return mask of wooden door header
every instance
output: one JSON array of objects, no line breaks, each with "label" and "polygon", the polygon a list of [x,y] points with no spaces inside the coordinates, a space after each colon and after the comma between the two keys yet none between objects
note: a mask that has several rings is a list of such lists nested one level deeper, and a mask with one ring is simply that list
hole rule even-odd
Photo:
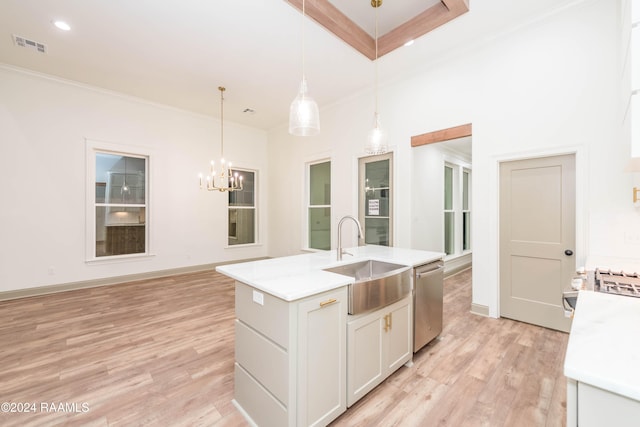
[{"label": "wooden door header", "polygon": [[472,135],[472,123],[439,130],[411,137],[411,146],[416,147],[433,143],[441,142],[454,139],[470,136]]}]

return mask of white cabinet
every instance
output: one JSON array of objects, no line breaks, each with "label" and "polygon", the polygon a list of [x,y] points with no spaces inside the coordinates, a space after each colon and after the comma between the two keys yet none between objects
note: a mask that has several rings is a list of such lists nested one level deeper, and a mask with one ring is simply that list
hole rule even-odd
[{"label": "white cabinet", "polygon": [[637,426],[640,419],[640,401],[635,400],[585,383],[569,379],[567,386],[567,427],[573,427],[577,426],[584,427],[597,427],[608,426],[625,427]]},{"label": "white cabinet", "polygon": [[326,425],[346,410],[346,327],[347,297],[345,289],[341,291],[328,293],[304,300],[298,304],[298,396],[298,426],[318,425]]},{"label": "white cabinet", "polygon": [[347,293],[346,287],[312,296],[298,301],[287,302],[260,291],[240,282],[236,282],[236,350],[234,403],[245,416],[260,426],[325,426],[346,410],[346,339]]},{"label": "white cabinet", "polygon": [[355,317],[348,322],[347,329],[347,406],[349,407],[379,384],[393,372],[412,359],[412,317],[411,296],[381,309]]}]

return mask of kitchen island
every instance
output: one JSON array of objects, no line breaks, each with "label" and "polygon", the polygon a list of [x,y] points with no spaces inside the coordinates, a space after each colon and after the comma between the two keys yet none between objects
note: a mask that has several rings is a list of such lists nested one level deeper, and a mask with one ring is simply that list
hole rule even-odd
[{"label": "kitchen island", "polygon": [[[263,426],[285,426],[326,425],[343,413],[350,404],[412,358],[412,332],[413,308],[411,295],[378,310],[351,317],[348,313],[348,287],[355,279],[324,270],[364,260],[373,260],[415,267],[443,258],[443,253],[379,246],[363,246],[348,249],[342,261],[337,261],[337,251],[328,251],[221,266],[215,270],[236,280],[236,351],[234,404],[252,424]],[[380,353],[368,356],[369,360],[347,360],[347,348],[353,355],[356,344],[375,349]],[[356,363],[364,367],[376,367],[373,373],[361,369],[354,377]],[[348,374],[352,384],[356,382],[359,387],[348,386]],[[350,334],[346,331],[359,331],[359,335]]]},{"label": "kitchen island", "polygon": [[640,298],[615,295],[591,291],[580,291],[568,344],[565,361],[564,372],[567,379],[567,426],[637,426],[640,419],[640,337],[638,333],[640,326]]}]

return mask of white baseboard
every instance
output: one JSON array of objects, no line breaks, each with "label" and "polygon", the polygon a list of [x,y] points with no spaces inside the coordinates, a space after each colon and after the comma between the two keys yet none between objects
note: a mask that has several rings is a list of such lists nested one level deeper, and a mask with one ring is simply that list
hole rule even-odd
[{"label": "white baseboard", "polygon": [[49,294],[74,290],[105,286],[135,281],[176,275],[215,269],[216,266],[241,262],[252,261],[265,258],[258,258],[254,259],[250,259],[185,267],[119,276],[83,281],[15,290],[0,292],[0,301],[10,300],[29,297]]},{"label": "white baseboard", "polygon": [[489,317],[489,307],[481,304],[472,303],[471,306],[471,313],[473,314],[480,315],[485,317]]}]

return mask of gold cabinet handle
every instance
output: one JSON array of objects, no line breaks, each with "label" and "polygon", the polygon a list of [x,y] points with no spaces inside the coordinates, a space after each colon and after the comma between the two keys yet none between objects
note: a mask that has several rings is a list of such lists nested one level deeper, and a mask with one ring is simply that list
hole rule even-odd
[{"label": "gold cabinet handle", "polygon": [[332,298],[330,299],[319,303],[320,307],[324,307],[326,306],[334,303],[338,301],[334,298]]},{"label": "gold cabinet handle", "polygon": [[388,332],[391,328],[392,330],[392,313],[390,313],[384,316],[385,323],[384,330],[386,332]]}]

